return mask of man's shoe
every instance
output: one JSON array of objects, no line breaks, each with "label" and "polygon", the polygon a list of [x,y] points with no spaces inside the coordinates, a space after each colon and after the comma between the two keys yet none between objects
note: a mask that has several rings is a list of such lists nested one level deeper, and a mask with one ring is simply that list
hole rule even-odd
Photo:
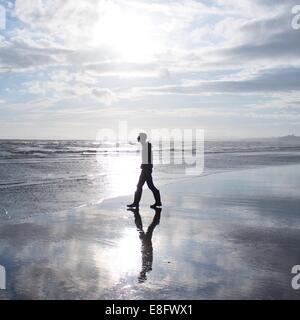
[{"label": "man's shoe", "polygon": [[126,206],[129,208],[138,208],[139,206],[139,204],[133,203],[129,205]]},{"label": "man's shoe", "polygon": [[154,209],[158,207],[161,207],[162,205],[162,203],[156,203],[152,205],[151,204],[150,208]]}]

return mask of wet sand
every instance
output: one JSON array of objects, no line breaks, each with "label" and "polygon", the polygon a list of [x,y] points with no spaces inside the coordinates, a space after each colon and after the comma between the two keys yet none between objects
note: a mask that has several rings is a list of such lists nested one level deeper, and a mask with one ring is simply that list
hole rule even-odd
[{"label": "wet sand", "polygon": [[164,205],[161,212],[150,209],[148,205],[154,201],[147,190],[144,195],[139,213],[126,211],[125,205],[131,201],[132,197],[122,197],[108,200],[100,204],[57,213],[35,215],[29,218],[9,221],[2,218],[0,225],[0,262],[7,270],[7,290],[0,290],[0,299],[289,299],[300,299],[300,291],[291,289],[292,266],[300,263],[300,164],[223,173],[187,180],[178,184],[171,184],[161,189]]}]

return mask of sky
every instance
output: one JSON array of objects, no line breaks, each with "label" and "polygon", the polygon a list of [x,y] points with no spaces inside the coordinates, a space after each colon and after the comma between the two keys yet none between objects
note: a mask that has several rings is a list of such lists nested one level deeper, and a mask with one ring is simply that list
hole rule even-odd
[{"label": "sky", "polygon": [[165,0],[26,0],[0,1],[0,139],[16,138],[31,139],[95,139],[99,130],[105,128],[117,128],[119,121],[127,121],[129,129],[140,128],[145,131],[158,128],[177,129],[204,129],[207,138],[247,138],[279,136],[290,134],[300,135],[300,29],[295,28],[300,20],[293,8],[300,0],[201,0]]}]

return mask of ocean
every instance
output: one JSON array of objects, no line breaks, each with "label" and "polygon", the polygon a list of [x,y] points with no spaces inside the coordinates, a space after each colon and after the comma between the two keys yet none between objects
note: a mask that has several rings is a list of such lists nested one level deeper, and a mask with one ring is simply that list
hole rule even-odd
[{"label": "ocean", "polygon": [[[95,141],[29,140],[0,140],[0,220],[15,219],[23,219],[33,215],[66,210],[77,207],[99,203],[105,199],[133,193],[138,179],[140,162],[139,148],[138,144],[120,143],[117,147],[111,143],[101,144]],[[220,172],[268,166],[300,163],[300,143],[289,143],[274,139],[264,140],[216,141],[206,141],[204,151],[205,164],[203,173],[193,177],[185,175],[185,165],[174,161],[182,156],[182,150],[171,148],[167,150],[159,149],[159,145],[153,144],[155,162],[154,179],[158,186],[192,178],[197,179],[204,175],[216,174]],[[169,153],[163,151],[170,151],[172,163],[168,163]]]}]

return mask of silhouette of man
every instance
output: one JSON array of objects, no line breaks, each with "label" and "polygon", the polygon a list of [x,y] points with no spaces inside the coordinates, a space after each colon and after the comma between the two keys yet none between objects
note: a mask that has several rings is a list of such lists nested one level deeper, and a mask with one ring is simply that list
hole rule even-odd
[{"label": "silhouette of man", "polygon": [[143,188],[144,183],[146,182],[149,188],[152,192],[154,196],[155,200],[154,204],[149,207],[154,208],[162,206],[161,200],[160,193],[153,183],[152,175],[153,163],[152,146],[150,142],[147,142],[147,135],[144,133],[140,133],[137,139],[142,145],[142,160],[141,169],[142,169],[134,197],[134,202],[126,207],[133,208],[138,207],[141,199]]},{"label": "silhouette of man", "polygon": [[142,245],[141,249],[142,255],[142,269],[138,279],[139,283],[144,283],[147,279],[147,274],[152,270],[153,258],[153,254],[152,237],[155,227],[160,223],[161,211],[163,209],[155,207],[155,215],[152,222],[149,226],[146,233],[145,233],[143,228],[142,219],[139,212],[139,208],[128,209],[133,212],[135,217],[135,222],[139,235]]}]

